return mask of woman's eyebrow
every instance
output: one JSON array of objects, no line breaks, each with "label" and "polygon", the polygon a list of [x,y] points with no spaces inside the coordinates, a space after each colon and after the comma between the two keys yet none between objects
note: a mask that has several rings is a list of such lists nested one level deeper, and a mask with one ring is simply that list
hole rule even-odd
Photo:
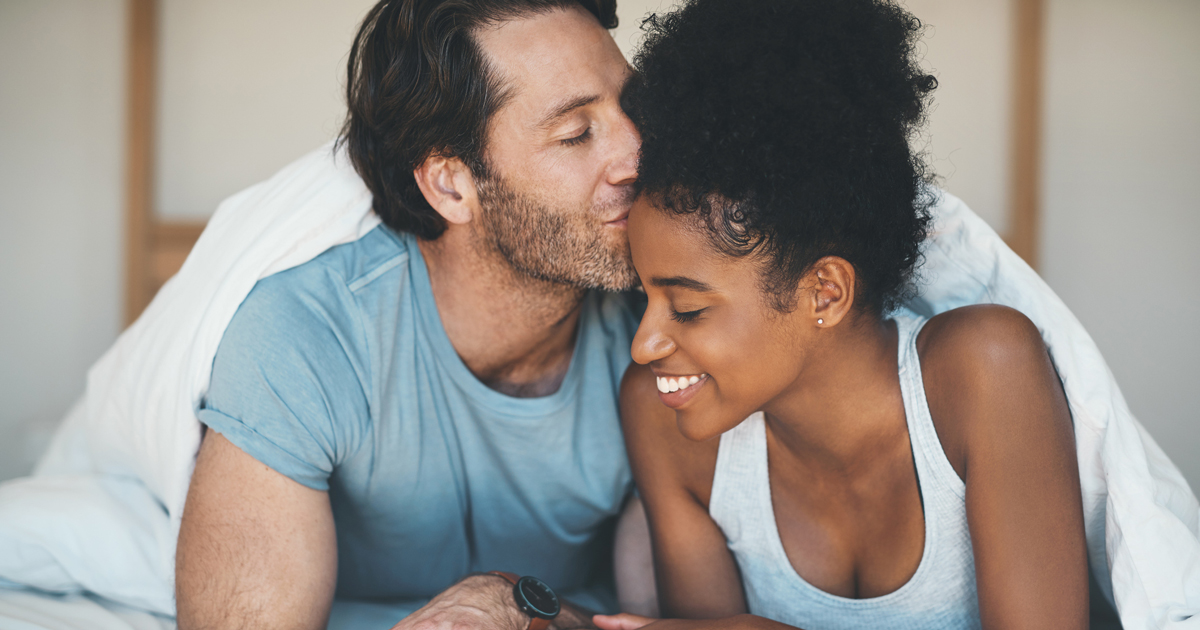
[{"label": "woman's eyebrow", "polygon": [[650,284],[656,287],[679,287],[698,292],[711,292],[714,290],[710,285],[698,280],[683,276],[674,276],[670,277],[653,277]]}]

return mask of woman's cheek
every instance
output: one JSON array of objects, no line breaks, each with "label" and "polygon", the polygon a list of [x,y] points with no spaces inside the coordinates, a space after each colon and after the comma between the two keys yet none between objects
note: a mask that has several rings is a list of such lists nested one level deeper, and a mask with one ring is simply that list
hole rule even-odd
[{"label": "woman's cheek", "polygon": [[789,367],[792,363],[793,346],[772,321],[756,321],[757,325],[745,325],[756,320],[748,316],[739,326],[728,326],[721,342],[722,358],[718,368],[725,378],[718,380],[723,398],[732,413],[744,413],[743,418],[759,410],[773,398],[794,379],[789,373]]},{"label": "woman's cheek", "polygon": [[762,403],[760,390],[763,364],[756,359],[760,349],[753,346],[753,340],[739,335],[722,334],[713,336],[696,358],[699,368],[709,375],[708,391],[696,399],[697,404],[679,417],[681,431],[690,439],[701,441],[714,437],[731,429],[757,410]]}]

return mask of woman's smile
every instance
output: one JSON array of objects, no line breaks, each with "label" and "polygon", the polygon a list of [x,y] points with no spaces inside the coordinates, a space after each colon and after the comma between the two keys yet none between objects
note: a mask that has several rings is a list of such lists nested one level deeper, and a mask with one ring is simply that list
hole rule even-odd
[{"label": "woman's smile", "polygon": [[660,376],[655,373],[660,400],[667,406],[674,409],[679,409],[692,399],[707,382],[709,378],[707,374],[700,374],[673,376]]}]

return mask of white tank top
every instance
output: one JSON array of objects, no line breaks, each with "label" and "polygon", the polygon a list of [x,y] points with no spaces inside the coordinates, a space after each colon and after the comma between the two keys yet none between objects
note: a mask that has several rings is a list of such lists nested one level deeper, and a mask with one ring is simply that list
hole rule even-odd
[{"label": "white tank top", "polygon": [[918,569],[906,584],[891,593],[875,598],[853,599],[832,595],[807,583],[789,563],[778,532],[770,493],[765,426],[761,411],[721,436],[708,512],[722,530],[740,570],[750,613],[807,630],[876,629],[880,628],[924,630],[980,628],[972,548],[965,508],[965,485],[948,462],[934,428],[925,395],[915,341],[925,319],[898,316],[899,379],[924,512],[925,546]]}]

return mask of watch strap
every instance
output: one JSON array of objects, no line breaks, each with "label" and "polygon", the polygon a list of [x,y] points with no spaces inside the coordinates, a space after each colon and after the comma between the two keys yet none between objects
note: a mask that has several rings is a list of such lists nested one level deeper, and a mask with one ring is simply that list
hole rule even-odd
[{"label": "watch strap", "polygon": [[[551,620],[531,615],[529,624],[525,630],[546,630],[549,626]],[[502,577],[515,587],[521,578],[518,575],[510,572],[496,571],[491,571],[486,574]]]},{"label": "watch strap", "polygon": [[509,581],[515,587],[520,578],[517,574],[509,572],[497,571],[490,571],[486,574],[491,575],[499,576]]}]

